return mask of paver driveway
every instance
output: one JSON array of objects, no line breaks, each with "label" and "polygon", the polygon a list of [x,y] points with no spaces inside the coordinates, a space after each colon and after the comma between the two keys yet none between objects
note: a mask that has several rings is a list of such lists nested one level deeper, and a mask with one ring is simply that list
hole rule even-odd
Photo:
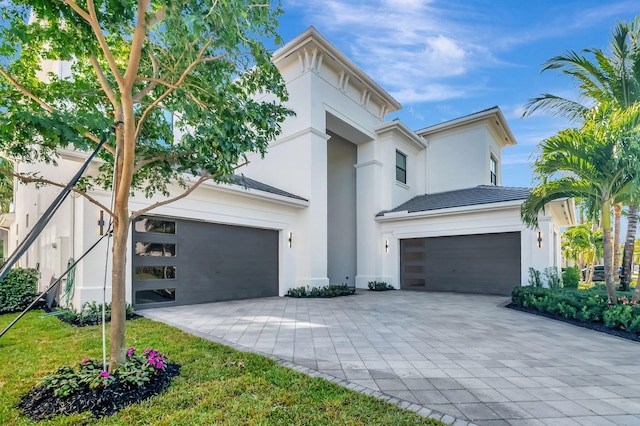
[{"label": "paver driveway", "polygon": [[501,307],[504,297],[399,291],[379,292],[360,291],[358,295],[331,299],[268,298],[146,310],[142,314],[216,341],[233,343],[251,351],[269,354],[453,416],[482,425],[640,425],[640,344],[593,331]]}]

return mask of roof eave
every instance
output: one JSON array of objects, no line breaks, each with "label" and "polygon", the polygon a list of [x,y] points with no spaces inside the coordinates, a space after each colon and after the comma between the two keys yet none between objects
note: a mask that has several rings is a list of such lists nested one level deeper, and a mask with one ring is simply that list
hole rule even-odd
[{"label": "roof eave", "polygon": [[494,210],[494,211],[518,208],[526,200],[522,199],[508,201],[495,203],[476,204],[468,206],[453,207],[413,212],[404,211],[396,212],[387,212],[380,216],[376,216],[375,220],[379,222],[387,222],[411,219],[417,219],[431,217],[444,216],[454,214],[468,214]]}]

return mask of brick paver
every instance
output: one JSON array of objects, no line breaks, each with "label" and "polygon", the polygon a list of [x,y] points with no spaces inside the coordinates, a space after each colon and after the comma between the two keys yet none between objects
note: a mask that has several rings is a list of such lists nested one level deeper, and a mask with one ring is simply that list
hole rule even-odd
[{"label": "brick paver", "polygon": [[141,312],[145,316],[174,325],[189,332],[242,349],[269,355],[304,372],[320,372],[322,376],[361,391],[412,407],[415,411],[459,425],[584,425],[601,424],[640,425],[640,344],[608,335],[504,308],[505,297],[400,291],[378,292],[359,291],[357,295],[332,299],[268,298],[146,310]]}]

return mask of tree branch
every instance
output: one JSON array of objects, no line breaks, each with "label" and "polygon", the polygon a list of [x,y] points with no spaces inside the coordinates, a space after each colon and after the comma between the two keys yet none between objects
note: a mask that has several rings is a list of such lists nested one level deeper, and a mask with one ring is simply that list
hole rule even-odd
[{"label": "tree branch", "polygon": [[[148,94],[157,86],[158,82],[149,80],[145,81],[151,81],[151,83],[139,92],[133,96],[133,102],[137,103],[141,102],[147,94]],[[158,77],[159,73],[159,67],[156,59],[152,52],[149,52],[148,54],[152,64],[153,72],[153,78],[154,80]],[[146,80],[141,78],[137,78],[136,81],[144,81]]]},{"label": "tree branch", "polygon": [[[0,75],[4,76],[17,90],[27,97],[39,104],[42,108],[51,113],[55,111],[51,106],[41,99],[35,95],[29,90],[23,86],[12,77],[0,66]],[[87,131],[86,131],[81,134],[97,144],[102,140],[97,136]],[[110,152],[110,153],[115,154],[115,149],[106,143],[102,146]]]},{"label": "tree branch", "polygon": [[88,13],[77,5],[74,0],[60,0],[67,4],[83,18],[87,21],[93,30],[97,40],[111,71],[112,72],[121,91],[124,87],[122,78],[116,62],[102,33],[102,29],[99,24],[97,17],[93,0],[87,0]]},{"label": "tree branch", "polygon": [[117,105],[117,99],[115,94],[111,88],[105,75],[104,74],[102,69],[95,55],[90,55],[90,61],[93,67],[99,82],[101,86],[109,100],[111,102],[115,109]]},{"label": "tree branch", "polygon": [[179,195],[178,196],[161,201],[155,203],[147,207],[137,211],[133,213],[130,217],[130,221],[132,221],[136,218],[154,209],[163,205],[169,204],[179,200],[187,196],[193,192],[196,188],[206,181],[214,178],[216,176],[207,173],[200,176],[198,180],[188,189]]},{"label": "tree branch", "polygon": [[[131,215],[130,220],[131,221],[140,216],[154,209],[163,205],[169,204],[179,200],[187,196],[193,192],[196,188],[206,181],[214,178],[217,176],[215,174],[203,173],[199,178],[190,188],[179,195],[178,196],[161,201],[135,212]],[[237,170],[239,168],[249,164],[249,161],[246,161],[234,167],[233,170]]]},{"label": "tree branch", "polygon": [[177,88],[184,83],[184,81],[193,68],[198,64],[211,61],[218,60],[227,54],[221,54],[208,58],[202,58],[202,56],[206,50],[210,45],[212,41],[210,39],[200,50],[196,58],[183,72],[177,82],[172,84],[176,87],[174,88],[169,87],[168,89],[146,108],[139,120],[137,126],[135,136],[136,140],[138,138],[141,132],[142,126],[148,114]]},{"label": "tree branch", "polygon": [[167,7],[163,6],[156,12],[153,18],[149,20],[148,25],[151,26],[156,24],[160,22],[166,17]]},{"label": "tree branch", "polygon": [[[37,177],[25,176],[8,169],[0,168],[0,174],[6,175],[10,175],[16,178],[20,181],[26,184],[32,183],[39,184],[44,184],[64,188],[66,187],[66,184],[62,184],[57,182],[52,181],[48,179]],[[95,205],[99,207],[106,212],[111,216],[113,216],[113,212],[107,207],[87,194],[85,191],[80,190],[76,188],[71,188],[71,191],[78,194],[83,196],[90,202]]]},{"label": "tree branch", "polygon": [[147,29],[146,24],[146,12],[149,7],[150,0],[138,0],[138,17],[131,44],[131,48],[127,68],[124,77],[124,84],[126,88],[132,88],[138,73],[139,65],[141,57],[142,48],[146,34]]},{"label": "tree branch", "polygon": [[161,156],[151,157],[151,158],[139,161],[134,167],[134,173],[138,172],[142,168],[147,165],[159,161],[167,161],[174,160],[184,155],[189,155],[186,153],[180,153],[182,154],[177,154]]}]

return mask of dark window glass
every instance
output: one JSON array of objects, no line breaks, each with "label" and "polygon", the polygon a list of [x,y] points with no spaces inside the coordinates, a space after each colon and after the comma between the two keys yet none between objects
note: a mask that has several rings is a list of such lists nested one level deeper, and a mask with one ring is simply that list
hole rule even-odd
[{"label": "dark window glass", "polygon": [[490,159],[490,181],[492,185],[497,185],[497,162],[493,156],[491,156]]},{"label": "dark window glass", "polygon": [[175,301],[175,288],[167,288],[163,289],[147,290],[142,290],[136,291],[135,304],[158,303]]},{"label": "dark window glass", "polygon": [[140,266],[136,267],[135,276],[135,280],[147,280],[170,279],[176,279],[176,266]]},{"label": "dark window glass", "polygon": [[175,221],[172,221],[160,219],[143,218],[135,222],[135,230],[138,232],[148,232],[170,234],[176,234],[176,225]]},{"label": "dark window glass", "polygon": [[135,254],[138,256],[151,256],[168,257],[172,257],[176,256],[176,244],[164,243],[158,243],[136,242]]},{"label": "dark window glass", "polygon": [[396,180],[402,183],[406,184],[406,155],[396,150]]}]

